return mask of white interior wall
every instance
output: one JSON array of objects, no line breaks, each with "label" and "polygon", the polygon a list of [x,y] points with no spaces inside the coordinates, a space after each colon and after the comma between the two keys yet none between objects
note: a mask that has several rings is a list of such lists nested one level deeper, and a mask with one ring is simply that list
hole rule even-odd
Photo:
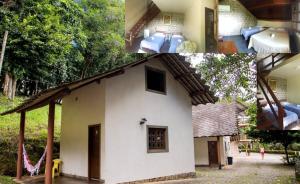
[{"label": "white interior wall", "polygon": [[150,0],[125,0],[125,32],[128,33],[129,31],[137,22],[146,12],[147,10],[147,5],[149,1]]},{"label": "white interior wall", "polygon": [[290,77],[287,79],[287,98],[288,102],[298,104],[300,105],[300,92],[299,94],[300,88],[300,83],[299,78],[300,80],[300,75],[296,76]]},{"label": "white interior wall", "polygon": [[217,13],[216,9],[218,0],[204,0],[206,1],[198,0],[200,1],[195,1],[193,6],[192,6],[187,10],[185,14],[184,29],[184,34],[188,39],[197,43],[197,51],[200,52],[205,52],[205,7],[215,10],[215,21],[216,19],[215,28],[215,35],[217,35]]},{"label": "white interior wall", "polygon": [[[164,95],[145,91],[145,74],[144,65],[140,65],[125,71],[125,74],[111,78],[107,80],[106,96],[105,135],[105,168],[103,171],[103,177],[107,183],[112,184],[120,182],[132,181],[146,179],[183,173],[193,172],[195,171],[193,139],[191,99],[182,86],[174,78],[168,71],[167,74],[167,95]],[[169,152],[163,153],[147,153],[147,144],[146,125],[151,125],[168,126],[169,138]],[[146,65],[166,70],[159,61],[148,63]],[[142,118],[146,118],[148,122],[144,125],[140,125],[139,122]]]}]

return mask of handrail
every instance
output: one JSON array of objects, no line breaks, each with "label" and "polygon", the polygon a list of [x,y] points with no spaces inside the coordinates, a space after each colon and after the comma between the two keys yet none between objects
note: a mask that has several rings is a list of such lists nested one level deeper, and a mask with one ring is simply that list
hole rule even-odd
[{"label": "handrail", "polygon": [[[278,116],[277,120],[279,125],[279,127],[282,131],[284,129],[283,120],[285,112],[285,111],[280,102],[277,98],[275,94],[274,94],[272,90],[269,86],[266,80],[258,73],[257,75],[260,80],[262,81],[265,86],[267,90],[270,94],[271,96],[278,108]],[[268,95],[264,94],[266,98],[268,97],[266,96]]]},{"label": "handrail", "polygon": [[136,37],[136,35],[141,29],[143,27],[153,19],[160,11],[156,4],[155,4],[151,1],[148,5],[147,11],[146,12],[137,22],[130,30],[129,33],[130,33],[132,38]]},{"label": "handrail", "polygon": [[271,67],[274,68],[276,63],[280,62],[282,60],[287,57],[291,56],[293,54],[282,54],[284,55],[276,59],[276,57],[280,55],[278,52],[277,54],[273,54],[269,55],[266,57],[260,60],[261,61],[262,61],[270,57],[272,57],[272,61],[263,67],[263,70],[267,69],[269,66],[273,66]]},{"label": "handrail", "polygon": [[261,83],[260,84],[260,80],[257,81],[257,82],[261,89],[267,101],[267,102],[269,105],[274,116],[275,116],[276,120],[278,120],[278,116],[270,100],[263,87]]}]

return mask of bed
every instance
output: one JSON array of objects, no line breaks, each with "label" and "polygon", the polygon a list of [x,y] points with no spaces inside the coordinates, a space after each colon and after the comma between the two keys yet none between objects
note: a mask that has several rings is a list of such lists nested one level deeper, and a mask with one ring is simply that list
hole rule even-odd
[{"label": "bed", "polygon": [[298,117],[299,120],[300,118],[300,106],[295,104],[289,103],[283,103],[284,108],[289,111],[296,113]]},{"label": "bed", "polygon": [[[297,124],[299,120],[298,119],[298,115],[295,113],[288,110],[285,110],[286,115],[283,119],[284,130],[285,128],[286,130],[288,126],[293,124]],[[269,120],[274,122],[275,123],[276,123],[276,121],[271,109],[268,104],[266,107],[263,107],[263,110],[267,116],[267,117]],[[274,109],[278,115],[278,109],[276,105],[273,105]],[[279,125],[275,124],[274,125],[278,127],[278,126]]]},{"label": "bed", "polygon": [[155,53],[160,53],[160,50],[165,41],[165,39],[166,35],[164,33],[160,32],[157,32],[151,35],[151,36],[146,38],[141,41],[140,48],[143,49],[143,48],[151,50],[157,52]]},{"label": "bed", "polygon": [[271,53],[291,53],[290,46],[289,36],[288,31],[283,28],[268,28],[268,29],[253,35],[250,38],[248,49],[250,49],[253,47],[256,52],[264,54]]},{"label": "bed", "polygon": [[246,41],[247,40],[251,37],[251,36],[264,30],[265,28],[257,26],[253,27],[243,28],[241,30],[241,36],[242,34]]},{"label": "bed", "polygon": [[179,34],[174,34],[176,35],[172,35],[170,43],[170,47],[168,51],[168,53],[176,53],[176,50],[179,45],[185,40],[183,36]]}]

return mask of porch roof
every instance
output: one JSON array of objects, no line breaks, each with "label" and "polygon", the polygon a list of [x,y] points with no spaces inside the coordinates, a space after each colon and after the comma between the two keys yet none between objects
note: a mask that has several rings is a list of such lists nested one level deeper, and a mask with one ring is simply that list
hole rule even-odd
[{"label": "porch roof", "polygon": [[158,58],[166,67],[178,82],[180,82],[189,94],[191,97],[193,106],[194,105],[210,103],[215,103],[217,99],[212,91],[210,91],[209,86],[205,85],[206,81],[201,79],[201,75],[193,68],[189,62],[185,61],[185,57],[181,56],[177,54],[154,54],[143,59],[124,65],[112,70],[83,79],[68,83],[65,83],[56,87],[45,90],[33,96],[20,105],[12,109],[5,112],[1,113],[1,115],[5,115],[10,114],[16,112],[28,111],[32,110],[48,105],[50,101],[59,100],[68,95],[73,91],[80,88],[85,86],[94,82],[100,83],[101,79],[108,78],[123,74],[125,70],[143,63],[152,61],[152,58]]},{"label": "porch roof", "polygon": [[238,135],[238,124],[237,115],[240,111],[239,105],[236,102],[227,104],[225,103],[208,104],[204,105],[193,106],[192,119],[193,125],[194,137],[206,137],[225,136],[229,136]]}]

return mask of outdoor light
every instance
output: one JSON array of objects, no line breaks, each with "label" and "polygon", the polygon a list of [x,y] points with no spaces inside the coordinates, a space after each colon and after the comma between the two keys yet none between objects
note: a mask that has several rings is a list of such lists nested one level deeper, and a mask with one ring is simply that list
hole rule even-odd
[{"label": "outdoor light", "polygon": [[140,125],[142,125],[146,123],[147,119],[146,118],[142,118],[140,122]]}]

